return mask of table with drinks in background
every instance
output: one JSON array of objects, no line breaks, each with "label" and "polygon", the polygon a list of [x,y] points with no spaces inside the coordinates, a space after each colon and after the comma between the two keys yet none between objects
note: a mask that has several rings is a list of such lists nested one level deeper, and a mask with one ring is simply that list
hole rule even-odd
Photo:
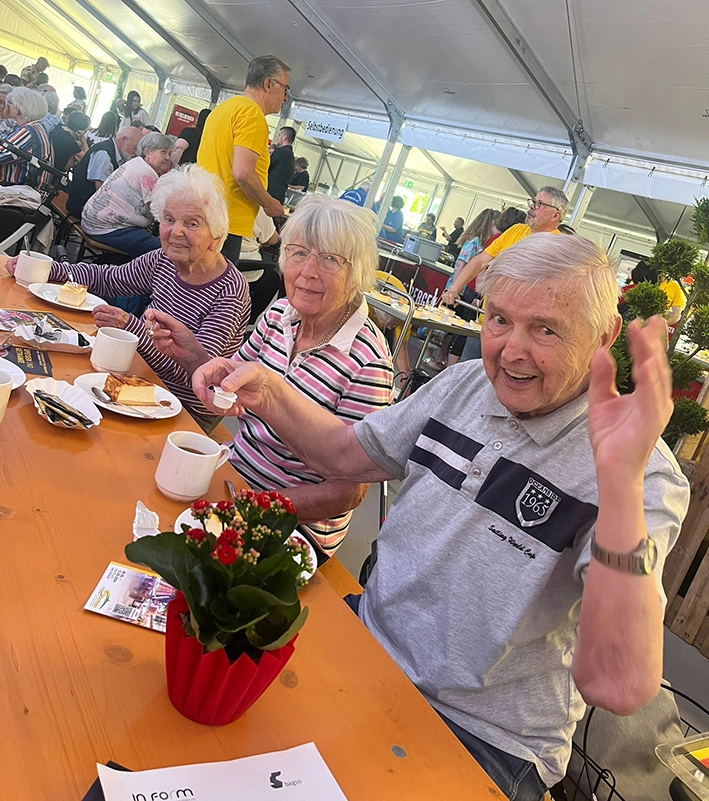
[{"label": "table with drinks in background", "polygon": [[[160,516],[160,530],[171,530],[188,503],[169,498],[158,489],[154,475],[168,440],[172,458],[204,460],[183,447],[211,454],[203,496],[212,502],[225,498],[224,480],[231,479],[238,489],[246,485],[226,461],[226,452],[215,439],[204,436],[183,408],[172,416],[147,419],[100,407],[102,419],[87,431],[56,427],[40,416],[24,386],[12,389],[0,361],[0,451],[2,455],[0,513],[3,553],[0,562],[0,676],[3,747],[0,751],[0,783],[5,797],[18,801],[81,800],[96,777],[96,763],[112,761],[133,770],[233,759],[314,742],[348,800],[502,798],[501,793],[347,606],[332,583],[343,571],[336,559],[315,574],[300,595],[311,611],[286,669],[244,716],[226,727],[205,727],[183,718],[169,702],[166,690],[163,634],[85,611],[85,604],[110,562],[127,563],[122,549],[131,539],[137,501]],[[88,337],[97,333],[90,313],[58,307],[8,277],[0,260],[0,308],[50,313]],[[53,380],[74,384],[95,371],[87,352],[48,351]],[[126,370],[164,389],[138,354]],[[213,437],[227,438],[222,426]]]}]

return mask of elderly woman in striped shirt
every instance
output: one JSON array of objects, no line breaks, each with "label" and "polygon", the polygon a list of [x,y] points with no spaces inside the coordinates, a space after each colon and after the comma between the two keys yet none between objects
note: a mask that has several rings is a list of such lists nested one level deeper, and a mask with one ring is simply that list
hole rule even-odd
[{"label": "elderly woman in striped shirt", "polygon": [[[394,370],[383,334],[370,322],[362,291],[373,285],[378,262],[375,215],[370,211],[337,199],[316,195],[302,202],[282,231],[281,266],[283,270],[287,298],[276,302],[263,316],[251,336],[234,358],[211,358],[184,328],[156,312],[147,312],[157,323],[155,343],[193,375],[193,389],[207,407],[212,408],[210,386],[227,383],[235,361],[258,361],[302,393],[351,424],[391,402]],[[267,424],[250,411],[245,411],[234,438],[231,463],[252,488],[284,490],[297,506],[302,530],[320,550],[320,561],[334,552],[344,538],[353,508],[361,501],[367,486],[332,482],[319,486],[324,479],[295,457]]]},{"label": "elderly woman in striped shirt", "polygon": [[[71,264],[54,261],[50,274],[50,281],[66,281],[70,271],[74,280],[87,286],[90,292],[103,296],[149,294],[149,308],[169,314],[186,326],[210,357],[230,357],[241,346],[250,311],[248,286],[242,274],[219,252],[228,231],[228,219],[221,181],[196,165],[188,165],[165,174],[156,182],[151,201],[152,212],[160,222],[160,247],[123,265]],[[122,328],[139,336],[139,353],[167,386],[184,404],[205,430],[211,430],[219,419],[201,404],[191,389],[191,376],[174,360],[157,349],[143,321],[117,307],[102,304],[93,310],[96,325]],[[7,263],[8,271],[14,274],[15,258]]]}]

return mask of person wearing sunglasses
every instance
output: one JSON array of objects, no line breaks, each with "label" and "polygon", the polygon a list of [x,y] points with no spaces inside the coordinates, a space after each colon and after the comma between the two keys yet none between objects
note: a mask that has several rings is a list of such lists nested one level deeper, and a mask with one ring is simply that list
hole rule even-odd
[{"label": "person wearing sunglasses", "polygon": [[487,267],[492,260],[509,247],[529,235],[536,233],[560,233],[558,226],[563,219],[569,204],[568,199],[562,190],[555,187],[545,186],[538,191],[535,197],[528,200],[528,208],[525,223],[514,225],[466,264],[455,277],[451,285],[442,295],[442,302],[453,306],[460,292]]},{"label": "person wearing sunglasses", "polygon": [[[260,207],[270,217],[284,216],[283,204],[266,191],[270,159],[268,145],[269,130],[265,115],[277,113],[290,94],[288,83],[289,66],[273,55],[255,57],[247,66],[246,85],[243,95],[231,97],[216,106],[206,120],[197,156],[198,165],[219,177],[224,185],[229,217],[228,235],[222,250],[223,255],[238,267],[242,237],[252,236],[257,213]],[[249,285],[251,295],[253,320],[261,313],[274,297],[280,285],[280,277],[276,269],[265,270],[261,278]]]}]

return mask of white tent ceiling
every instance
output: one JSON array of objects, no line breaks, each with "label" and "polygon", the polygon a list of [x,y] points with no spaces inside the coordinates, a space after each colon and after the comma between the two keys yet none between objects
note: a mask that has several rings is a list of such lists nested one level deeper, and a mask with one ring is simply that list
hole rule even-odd
[{"label": "white tent ceiling", "polygon": [[[599,185],[652,198],[659,219],[672,231],[678,207],[663,208],[659,199],[691,204],[693,196],[706,196],[704,176],[709,170],[704,146],[709,130],[709,92],[705,87],[709,66],[709,50],[703,40],[709,21],[709,4],[700,0],[564,0],[360,0],[18,0],[7,0],[5,12],[34,25],[36,33],[75,60],[114,64],[183,82],[235,91],[242,87],[250,56],[273,52],[292,65],[291,84],[297,103],[383,116],[391,108],[406,118],[405,135],[442,141],[429,149],[529,171],[514,155],[483,157],[497,135],[546,152],[549,165],[536,172],[563,178],[571,159],[569,130],[579,123],[592,141],[594,176]],[[649,161],[673,172],[671,181],[645,180]],[[634,200],[626,198],[622,205],[630,216],[643,216]],[[623,154],[637,160],[614,169]],[[425,125],[439,126],[450,134],[427,130]]]}]

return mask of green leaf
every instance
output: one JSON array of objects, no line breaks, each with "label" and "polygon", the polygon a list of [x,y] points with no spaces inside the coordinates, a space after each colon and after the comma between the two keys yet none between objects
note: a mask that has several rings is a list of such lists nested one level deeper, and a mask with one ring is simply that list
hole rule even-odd
[{"label": "green leaf", "polygon": [[245,585],[240,585],[229,590],[226,595],[228,601],[240,610],[247,613],[252,612],[260,613],[263,609],[269,609],[279,606],[290,606],[294,603],[297,603],[297,595],[295,600],[290,600],[290,595],[283,599],[270,592],[258,587]]},{"label": "green leaf", "polygon": [[262,581],[277,572],[289,566],[289,562],[293,561],[292,555],[285,553],[277,553],[263,559],[254,567],[253,572],[254,576],[257,581]]},{"label": "green leaf", "polygon": [[307,619],[309,610],[308,607],[304,607],[296,618],[286,630],[276,639],[269,642],[255,630],[247,630],[247,637],[252,645],[265,651],[271,651],[281,647],[288,643],[302,627]]}]

